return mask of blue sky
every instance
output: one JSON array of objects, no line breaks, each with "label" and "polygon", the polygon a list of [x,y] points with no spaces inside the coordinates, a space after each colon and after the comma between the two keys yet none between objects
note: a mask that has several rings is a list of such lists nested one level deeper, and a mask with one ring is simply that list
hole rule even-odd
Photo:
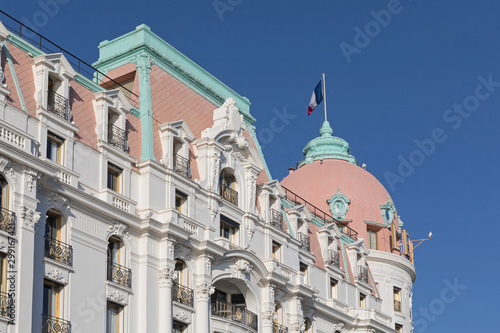
[{"label": "blue sky", "polygon": [[[500,55],[499,1],[423,0],[369,0],[252,1],[248,0],[162,1],[92,1],[62,0],[44,23],[39,13],[45,10],[37,1],[3,1],[1,9],[16,17],[36,24],[39,32],[90,63],[98,59],[97,45],[103,40],[115,38],[144,23],[160,36],[240,94],[248,97],[270,170],[274,178],[281,180],[302,157],[302,149],[310,139],[316,137],[323,119],[321,108],[307,118],[307,106],[312,92],[322,73],[326,74],[329,117],[335,134],[347,140],[355,157],[388,188],[405,225],[413,238],[424,238],[432,229],[433,239],[416,249],[417,280],[414,286],[414,310],[415,332],[442,332],[491,331],[491,321],[479,319],[496,317],[498,291],[489,282],[499,281],[499,264],[489,256],[499,252],[494,241],[482,236],[498,234],[499,196],[500,181],[497,172],[499,159]],[[284,130],[270,132],[270,122],[277,112],[290,114]],[[383,26],[374,23],[374,13],[389,9],[390,17],[382,15]],[[348,44],[358,49],[347,57],[340,46]],[[402,160],[414,162],[413,170],[398,169]],[[446,293],[449,283],[468,287]],[[427,142],[427,154],[414,141]],[[365,31],[369,32],[365,39],[356,35],[358,30]]]}]

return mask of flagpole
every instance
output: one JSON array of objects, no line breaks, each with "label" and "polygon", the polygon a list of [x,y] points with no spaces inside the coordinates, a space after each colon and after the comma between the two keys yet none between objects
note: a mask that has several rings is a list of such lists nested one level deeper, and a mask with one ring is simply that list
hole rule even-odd
[{"label": "flagpole", "polygon": [[327,121],[327,115],[326,98],[326,88],[325,75],[323,72],[322,76],[323,86],[323,97],[325,118],[325,121]]}]

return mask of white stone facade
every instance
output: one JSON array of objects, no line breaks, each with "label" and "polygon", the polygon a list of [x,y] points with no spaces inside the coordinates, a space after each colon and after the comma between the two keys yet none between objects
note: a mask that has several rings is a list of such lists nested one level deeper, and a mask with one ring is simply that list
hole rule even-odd
[{"label": "white stone facade", "polygon": [[[63,56],[47,55],[33,58],[33,79],[37,103],[34,118],[8,100],[10,95],[17,94],[15,83],[4,81],[0,93],[0,174],[8,185],[5,209],[15,214],[15,233],[0,229],[0,251],[7,260],[6,277],[12,278],[3,291],[11,295],[4,300],[13,302],[0,317],[0,332],[50,332],[48,325],[61,327],[58,332],[86,333],[90,332],[147,333],[173,332],[173,327],[187,333],[230,332],[280,332],[336,333],[359,332],[393,333],[397,323],[405,333],[412,332],[411,309],[412,285],[415,278],[414,266],[408,259],[388,252],[369,250],[364,241],[348,239],[334,223],[319,227],[316,235],[319,247],[309,251],[296,235],[314,221],[311,211],[303,205],[295,205],[286,199],[284,190],[276,180],[258,183],[258,176],[265,167],[255,144],[244,135],[246,125],[233,99],[229,98],[222,106],[213,110],[213,121],[197,138],[190,130],[190,124],[182,121],[159,125],[163,160],[140,161],[108,142],[107,126],[96,127],[96,150],[79,140],[79,125],[48,111],[47,76],[51,70],[61,79],[60,94],[68,99],[68,89],[77,74]],[[93,117],[105,124],[108,106],[117,112],[117,126],[124,128],[125,118],[133,108],[119,90],[92,92]],[[188,157],[190,148],[195,150],[199,180],[175,168],[172,152],[175,138],[182,143],[179,154]],[[224,170],[234,177],[236,195],[221,195],[221,174]],[[49,132],[62,140],[57,161],[48,158]],[[333,261],[323,268],[316,265],[317,255],[329,258],[329,250],[338,248],[339,264]],[[118,187],[109,189],[109,163],[121,170]],[[49,219],[58,219],[53,243],[47,237]],[[399,311],[394,310],[394,288],[400,290],[401,303]],[[358,277],[357,267],[360,262],[369,267],[366,277]],[[44,284],[55,290],[49,306]],[[290,229],[275,226],[288,220]],[[54,318],[42,315],[49,310]],[[332,280],[337,283],[332,294]],[[115,241],[116,249],[109,247]]]}]

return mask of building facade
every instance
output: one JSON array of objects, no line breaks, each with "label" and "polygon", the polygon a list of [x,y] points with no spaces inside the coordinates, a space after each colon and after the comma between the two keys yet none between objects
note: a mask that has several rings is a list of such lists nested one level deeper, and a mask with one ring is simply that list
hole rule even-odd
[{"label": "building facade", "polygon": [[318,333],[373,332],[381,333],[412,332],[411,301],[415,273],[411,243],[391,199],[384,187],[355,161],[346,141],[334,136],[328,121],[324,123],[319,135],[304,148],[304,157],[282,182],[272,179],[257,139],[249,101],[212,76],[143,25],[125,35],[99,45],[100,57],[92,68],[62,50],[46,51],[55,45],[43,39],[47,49],[30,41],[17,21],[0,23],[0,180],[1,190],[0,257],[1,263],[0,332],[99,332],[120,333],[153,332]]}]

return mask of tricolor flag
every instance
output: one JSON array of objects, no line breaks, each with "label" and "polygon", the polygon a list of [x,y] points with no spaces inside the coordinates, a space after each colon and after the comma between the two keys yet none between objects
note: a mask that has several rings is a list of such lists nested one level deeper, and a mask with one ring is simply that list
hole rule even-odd
[{"label": "tricolor flag", "polygon": [[312,113],[317,106],[323,101],[323,93],[322,80],[320,80],[320,81],[315,88],[312,95],[309,105],[308,112],[308,116]]}]

